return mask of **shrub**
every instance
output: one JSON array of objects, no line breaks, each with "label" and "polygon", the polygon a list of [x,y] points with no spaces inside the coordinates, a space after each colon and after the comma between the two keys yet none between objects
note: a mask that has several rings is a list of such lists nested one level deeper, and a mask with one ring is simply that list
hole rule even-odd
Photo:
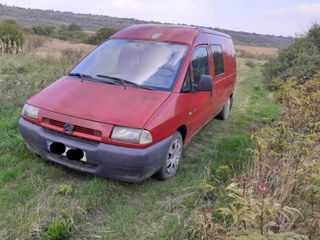
[{"label": "shrub", "polygon": [[215,176],[220,182],[225,183],[231,179],[231,170],[229,166],[226,166],[222,165],[224,166],[220,166],[216,169],[215,174]]},{"label": "shrub", "polygon": [[0,53],[10,53],[8,54],[14,53],[18,53],[22,50],[21,49],[24,39],[23,35],[22,30],[16,23],[15,21],[11,20],[4,20],[0,25]]},{"label": "shrub", "polygon": [[[301,85],[292,79],[288,79],[285,83],[280,85],[272,82],[279,90],[277,94],[278,99],[286,106],[280,122],[276,122],[271,125],[260,130],[253,136],[256,142],[257,147],[251,151],[255,154],[254,168],[252,172],[262,181],[267,182],[274,192],[273,199],[279,203],[289,205],[296,208],[303,214],[296,222],[293,226],[295,231],[307,235],[313,240],[320,235],[320,165],[319,161],[320,155],[320,150],[319,146],[320,138],[320,73]],[[284,224],[282,228],[290,227],[290,224]]]},{"label": "shrub", "polygon": [[82,30],[81,26],[80,26],[76,24],[71,24],[66,28],[70,31],[82,31]]},{"label": "shrub", "polygon": [[[235,240],[246,239],[250,240],[261,239],[265,240],[272,239],[317,239],[320,235],[320,146],[320,72],[303,84],[299,84],[291,78],[287,79],[285,83],[280,82],[275,79],[272,83],[279,90],[274,94],[283,104],[285,108],[280,120],[258,130],[252,137],[257,146],[250,150],[253,155],[253,164],[248,172],[251,177],[234,175],[235,182],[226,187],[227,197],[221,186],[215,185],[215,201],[213,205],[211,199],[204,198],[211,207],[210,211],[201,212],[192,217],[186,226],[186,231],[189,239],[231,239]],[[210,185],[205,184],[206,189],[210,190]],[[217,205],[221,207],[214,209]],[[202,191],[206,193],[211,191]]]},{"label": "shrub", "polygon": [[198,191],[200,195],[200,196],[206,200],[214,200],[216,196],[216,187],[210,183],[206,181],[202,181],[198,187]]},{"label": "shrub", "polygon": [[97,45],[101,43],[111,36],[112,35],[118,31],[118,30],[110,28],[101,28],[93,35],[88,39],[88,43],[93,45]]},{"label": "shrub", "polygon": [[35,34],[45,36],[50,36],[54,33],[55,29],[53,26],[35,26],[33,27],[32,28],[32,32]]},{"label": "shrub", "polygon": [[225,239],[225,229],[220,225],[213,222],[213,218],[211,210],[210,209],[208,210],[202,210],[196,213],[191,219],[189,223],[186,227],[187,234],[189,239],[194,239],[209,240],[213,239],[217,240],[221,240]]},{"label": "shrub", "polygon": [[39,35],[44,36],[48,36],[54,38],[60,39],[61,40],[74,42],[79,43],[87,43],[88,41],[89,35],[85,32],[82,30],[81,26],[80,26],[76,24],[71,24],[67,26],[63,25],[60,28],[56,29],[55,27],[51,26],[35,26],[30,29],[31,28],[25,28],[24,30],[26,33]]},{"label": "shrub", "polygon": [[81,30],[81,27],[80,30],[75,30],[78,29],[78,28],[72,25],[68,26],[62,25],[59,29],[52,34],[51,37],[57,38],[61,40],[74,42],[79,43],[85,43],[88,41],[89,35]]},{"label": "shrub", "polygon": [[44,240],[64,240],[69,238],[70,237],[71,227],[70,222],[67,220],[63,218],[61,219],[56,219],[50,224],[46,230],[41,232],[41,238]]},{"label": "shrub", "polygon": [[319,68],[320,64],[320,25],[315,24],[311,28],[308,33],[301,37],[296,39],[293,44],[286,48],[279,51],[279,54],[277,58],[271,60],[265,64],[263,71],[266,83],[269,84],[271,83],[273,78],[277,78],[283,82],[288,78],[294,77],[298,83],[298,84],[302,84],[313,76]]},{"label": "shrub", "polygon": [[246,66],[250,68],[256,68],[256,65],[254,61],[252,60],[246,60],[245,63]]}]

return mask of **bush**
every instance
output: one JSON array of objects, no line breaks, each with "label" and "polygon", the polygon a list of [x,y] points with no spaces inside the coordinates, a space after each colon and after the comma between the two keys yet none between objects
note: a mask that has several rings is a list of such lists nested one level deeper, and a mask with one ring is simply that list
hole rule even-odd
[{"label": "bush", "polygon": [[320,25],[316,24],[310,28],[307,34],[295,40],[293,44],[286,48],[279,51],[278,57],[269,61],[265,66],[263,70],[266,84],[270,84],[273,78],[277,78],[284,82],[285,82],[287,78],[294,77],[298,83],[298,84],[302,84],[313,76],[319,68],[320,64]]},{"label": "bush", "polygon": [[246,60],[245,63],[246,66],[250,68],[256,68],[256,65],[254,61],[252,60]]},{"label": "bush", "polygon": [[50,26],[36,26],[32,27],[32,32],[35,34],[45,36],[50,36],[54,33],[55,29],[54,27]]},{"label": "bush", "polygon": [[118,30],[110,28],[101,28],[93,35],[88,39],[88,43],[93,45],[97,45],[101,43],[111,36],[111,35],[115,34]]},{"label": "bush", "polygon": [[[210,209],[206,211],[200,211],[188,221],[185,228],[188,239],[240,239],[252,240],[259,239],[263,240],[284,239],[319,239],[320,233],[320,144],[320,72],[301,85],[289,77],[284,83],[275,79],[271,84],[279,89],[274,95],[283,103],[285,108],[280,120],[273,122],[269,126],[259,129],[251,138],[256,144],[255,148],[249,149],[253,156],[253,162],[248,175],[234,176],[234,182],[224,189],[222,184],[214,186],[214,199],[206,197],[213,187],[206,183],[198,199],[206,200]],[[225,176],[226,169],[223,165],[215,175]]]},{"label": "bush", "polygon": [[86,43],[88,40],[89,36],[87,33],[83,32],[81,28],[76,27],[77,25],[72,24],[68,26],[61,25],[60,29],[59,29],[52,34],[51,37],[57,38],[61,40],[73,42],[78,43]]},{"label": "bush", "polygon": [[54,38],[60,39],[61,40],[79,43],[87,43],[88,41],[89,35],[85,32],[82,30],[81,26],[80,26],[76,24],[71,24],[67,26],[63,25],[57,29],[55,27],[51,26],[35,26],[30,29],[31,28],[25,28],[24,31],[26,33],[39,35],[44,36],[48,36]]},{"label": "bush", "polygon": [[15,21],[11,20],[4,20],[0,25],[0,53],[19,53],[21,50],[22,45],[24,41],[22,30],[16,23]]},{"label": "bush", "polygon": [[284,221],[282,228],[294,227],[294,231],[305,235],[309,235],[310,239],[318,239],[317,236],[320,236],[320,165],[319,161],[320,155],[320,150],[319,146],[320,138],[320,72],[303,84],[299,84],[291,79],[287,79],[285,83],[280,86],[277,83],[276,87],[280,89],[277,94],[278,98],[286,107],[280,122],[276,122],[269,126],[258,131],[254,136],[257,145],[256,149],[252,150],[255,156],[253,172],[261,181],[266,182],[273,190],[273,200],[281,204],[285,204],[298,209],[303,215],[293,224]]},{"label": "bush", "polygon": [[76,24],[71,24],[67,27],[69,31],[82,31],[82,30],[81,26],[80,26]]},{"label": "bush", "polygon": [[227,181],[231,179],[231,170],[229,166],[222,165],[217,168],[215,172],[215,176],[220,182],[224,183],[229,182]]}]

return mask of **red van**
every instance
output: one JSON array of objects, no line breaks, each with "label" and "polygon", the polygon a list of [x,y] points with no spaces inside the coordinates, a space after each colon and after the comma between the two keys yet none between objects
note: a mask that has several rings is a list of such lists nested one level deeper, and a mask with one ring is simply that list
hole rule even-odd
[{"label": "red van", "polygon": [[122,30],[112,36],[81,61],[65,76],[55,82],[28,100],[22,111],[22,117],[19,121],[19,129],[29,149],[43,158],[78,170],[131,182],[137,182],[154,175],[159,179],[167,179],[175,175],[181,160],[183,148],[204,125],[216,116],[227,119],[232,103],[236,77],[236,59],[232,39],[226,34],[203,28],[180,26],[156,25],[136,25]]}]

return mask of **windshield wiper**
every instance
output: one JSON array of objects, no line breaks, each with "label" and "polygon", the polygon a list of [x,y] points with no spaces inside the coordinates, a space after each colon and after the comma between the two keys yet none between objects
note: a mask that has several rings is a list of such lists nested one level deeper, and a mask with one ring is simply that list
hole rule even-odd
[{"label": "windshield wiper", "polygon": [[91,75],[79,73],[70,73],[67,75],[72,76],[77,76],[81,78],[81,82],[83,78],[87,78],[94,81],[98,81],[104,83],[113,84],[113,85],[117,84],[113,81],[109,81],[101,79],[95,78],[94,79]]},{"label": "windshield wiper", "polygon": [[106,78],[114,80],[120,82],[125,88],[125,84],[128,84],[138,88],[150,90],[154,90],[153,89],[152,87],[149,87],[141,85],[138,84],[125,79],[120,78],[108,75],[97,74],[96,76],[102,78]]},{"label": "windshield wiper", "polygon": [[92,78],[92,76],[87,74],[80,73],[76,72],[78,73],[70,73],[67,75],[72,76],[77,76],[81,78]]}]

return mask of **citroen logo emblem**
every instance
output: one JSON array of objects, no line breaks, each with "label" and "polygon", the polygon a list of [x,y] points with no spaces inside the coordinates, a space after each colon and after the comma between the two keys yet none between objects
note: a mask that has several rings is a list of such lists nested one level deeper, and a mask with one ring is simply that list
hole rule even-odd
[{"label": "citroen logo emblem", "polygon": [[73,133],[74,129],[74,125],[73,125],[70,123],[66,123],[64,126],[63,132],[69,131],[67,132]]}]

